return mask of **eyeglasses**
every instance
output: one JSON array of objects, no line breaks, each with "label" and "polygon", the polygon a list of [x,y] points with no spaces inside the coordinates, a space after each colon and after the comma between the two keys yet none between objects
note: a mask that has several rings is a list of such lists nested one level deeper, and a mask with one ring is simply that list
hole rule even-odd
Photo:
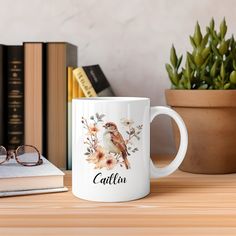
[{"label": "eyeglasses", "polygon": [[5,147],[1,146],[0,147],[0,165],[7,161],[8,161],[15,158],[18,164],[25,166],[29,166],[28,167],[40,165],[43,163],[40,153],[37,148],[31,145],[22,145],[21,147],[20,145],[17,149],[13,150],[9,150],[7,151]]}]

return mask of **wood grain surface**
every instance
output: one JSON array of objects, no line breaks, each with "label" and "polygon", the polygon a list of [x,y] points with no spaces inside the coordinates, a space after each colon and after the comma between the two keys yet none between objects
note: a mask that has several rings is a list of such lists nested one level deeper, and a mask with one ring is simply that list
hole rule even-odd
[{"label": "wood grain surface", "polygon": [[[59,235],[165,235],[236,235],[236,174],[222,175],[196,175],[177,171],[172,175],[162,179],[151,181],[151,192],[149,196],[140,200],[122,203],[105,203],[91,202],[79,199],[73,196],[71,192],[16,197],[0,198],[0,236],[17,235]],[[71,191],[71,172],[66,172],[65,183]],[[160,163],[166,163],[166,160]]]}]

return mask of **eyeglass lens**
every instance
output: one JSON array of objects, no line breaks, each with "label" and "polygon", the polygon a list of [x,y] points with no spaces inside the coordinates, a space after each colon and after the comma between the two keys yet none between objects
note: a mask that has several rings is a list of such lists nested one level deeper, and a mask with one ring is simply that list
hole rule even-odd
[{"label": "eyeglass lens", "polygon": [[40,156],[37,150],[32,146],[23,145],[18,148],[17,147],[16,154],[18,162],[25,164],[36,164],[39,160]]},{"label": "eyeglass lens", "polygon": [[7,152],[5,148],[2,146],[0,146],[0,164],[6,161],[7,156]]}]

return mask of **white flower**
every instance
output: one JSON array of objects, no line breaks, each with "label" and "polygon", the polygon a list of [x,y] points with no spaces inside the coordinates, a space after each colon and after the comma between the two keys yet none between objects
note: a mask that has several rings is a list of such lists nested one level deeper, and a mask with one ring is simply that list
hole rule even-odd
[{"label": "white flower", "polygon": [[121,122],[124,126],[130,126],[135,122],[133,120],[125,118],[123,118],[122,117]]}]

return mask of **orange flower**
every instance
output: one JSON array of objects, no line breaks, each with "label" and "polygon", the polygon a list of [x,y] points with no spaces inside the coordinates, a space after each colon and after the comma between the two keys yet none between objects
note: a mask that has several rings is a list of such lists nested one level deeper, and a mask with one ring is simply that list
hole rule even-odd
[{"label": "orange flower", "polygon": [[105,163],[105,168],[106,166],[107,170],[109,170],[113,169],[116,164],[117,164],[117,160],[111,155],[107,156]]},{"label": "orange flower", "polygon": [[87,161],[95,164],[100,163],[101,161],[105,159],[105,153],[104,149],[100,146],[99,145],[96,149],[96,151],[90,155],[87,159]]},{"label": "orange flower", "polygon": [[94,135],[100,130],[95,126],[97,125],[92,124],[94,125],[90,125],[89,128],[89,133]]}]

